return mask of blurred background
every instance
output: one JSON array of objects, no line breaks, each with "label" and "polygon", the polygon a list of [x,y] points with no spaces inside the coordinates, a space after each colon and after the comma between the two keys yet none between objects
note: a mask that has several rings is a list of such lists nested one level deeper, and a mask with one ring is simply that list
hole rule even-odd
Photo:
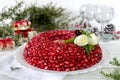
[{"label": "blurred background", "polygon": [[[102,5],[100,4],[104,5],[108,5],[113,7],[115,12],[114,15],[113,19],[109,22],[112,23],[116,26],[117,31],[118,30],[120,30],[120,25],[119,20],[120,22],[120,17],[119,13],[120,15],[120,11],[119,9],[120,5],[118,4],[120,4],[120,0],[4,0],[0,0],[0,12],[3,10],[1,9],[5,7],[5,6],[9,7],[15,5],[16,3],[17,2],[24,1],[26,5],[36,4],[38,6],[46,5],[47,4],[51,2],[51,1],[55,4],[58,4],[55,6],[63,6],[61,7],[66,8],[66,11],[71,12],[73,12],[69,15],[72,17],[79,15],[79,10],[81,5],[85,4],[89,4]],[[96,24],[94,25],[99,25],[95,20],[93,25]]]}]

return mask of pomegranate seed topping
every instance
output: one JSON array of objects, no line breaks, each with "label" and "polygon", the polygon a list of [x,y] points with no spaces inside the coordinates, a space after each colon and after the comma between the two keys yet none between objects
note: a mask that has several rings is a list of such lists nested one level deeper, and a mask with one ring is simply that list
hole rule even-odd
[{"label": "pomegranate seed topping", "polygon": [[65,44],[62,42],[58,42],[61,41],[66,40],[75,37],[74,31],[64,30],[54,30],[52,31],[44,32],[37,35],[30,40],[27,44],[24,50],[23,56],[26,61],[26,62],[35,67],[37,67],[41,69],[57,71],[70,71],[79,70],[91,67],[93,65],[94,65],[99,62],[102,58],[102,53],[101,48],[97,44],[94,49],[94,50],[91,51],[89,56],[87,55],[86,54],[84,48],[80,46],[78,46],[72,43]]}]

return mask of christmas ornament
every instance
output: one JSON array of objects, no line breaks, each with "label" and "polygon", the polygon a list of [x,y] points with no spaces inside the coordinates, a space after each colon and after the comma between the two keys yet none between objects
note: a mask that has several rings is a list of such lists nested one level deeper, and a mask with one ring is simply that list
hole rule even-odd
[{"label": "christmas ornament", "polygon": [[19,20],[21,21],[17,21],[13,23],[13,27],[15,34],[20,35],[18,36],[22,36],[21,39],[22,37],[23,41],[27,41],[32,38],[35,34],[37,34],[36,30],[35,32],[31,27],[30,29],[31,22],[27,20]]},{"label": "christmas ornament", "polygon": [[27,20],[20,20],[22,21],[17,21],[13,23],[13,28],[15,31],[18,30],[25,30],[30,28],[31,22]]},{"label": "christmas ornament", "polygon": [[115,32],[115,26],[113,24],[109,24],[105,26],[104,32],[108,34],[112,34],[113,32],[114,30]]},{"label": "christmas ornament", "polygon": [[15,46],[15,42],[10,38],[6,38],[4,39],[0,39],[0,52],[2,50],[14,48]]}]

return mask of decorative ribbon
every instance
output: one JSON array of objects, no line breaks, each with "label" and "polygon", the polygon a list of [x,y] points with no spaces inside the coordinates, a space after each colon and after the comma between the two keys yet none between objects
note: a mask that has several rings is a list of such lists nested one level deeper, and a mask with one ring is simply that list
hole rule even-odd
[{"label": "decorative ribbon", "polygon": [[30,21],[26,20],[19,20],[21,21],[17,21],[13,23],[13,27],[17,28],[23,26],[30,26],[31,22],[30,24]]},{"label": "decorative ribbon", "polygon": [[29,29],[23,30],[16,30],[15,33],[19,35],[21,34],[23,37],[28,37],[28,32],[32,31],[32,29],[30,27]]},{"label": "decorative ribbon", "polygon": [[4,49],[8,47],[7,45],[12,46],[13,44],[12,39],[10,38],[6,38],[4,39],[0,39],[0,46],[4,47],[2,48]]}]

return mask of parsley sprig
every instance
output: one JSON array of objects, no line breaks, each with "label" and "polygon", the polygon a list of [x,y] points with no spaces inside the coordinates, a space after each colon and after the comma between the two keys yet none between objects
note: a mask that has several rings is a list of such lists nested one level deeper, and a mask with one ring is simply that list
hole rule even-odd
[{"label": "parsley sprig", "polygon": [[94,45],[88,44],[84,46],[85,52],[86,50],[87,55],[90,55],[91,50],[92,50],[96,47]]},{"label": "parsley sprig", "polygon": [[93,34],[91,32],[87,32],[83,30],[80,30],[80,32],[88,37],[92,38],[91,37],[90,35]]},{"label": "parsley sprig", "polygon": [[[90,55],[91,50],[92,50],[96,47],[94,45],[88,44],[84,46],[85,52],[86,50],[87,55]],[[87,32],[83,30],[80,30],[80,32],[90,38],[92,37],[89,35],[93,34],[91,32]]]}]

